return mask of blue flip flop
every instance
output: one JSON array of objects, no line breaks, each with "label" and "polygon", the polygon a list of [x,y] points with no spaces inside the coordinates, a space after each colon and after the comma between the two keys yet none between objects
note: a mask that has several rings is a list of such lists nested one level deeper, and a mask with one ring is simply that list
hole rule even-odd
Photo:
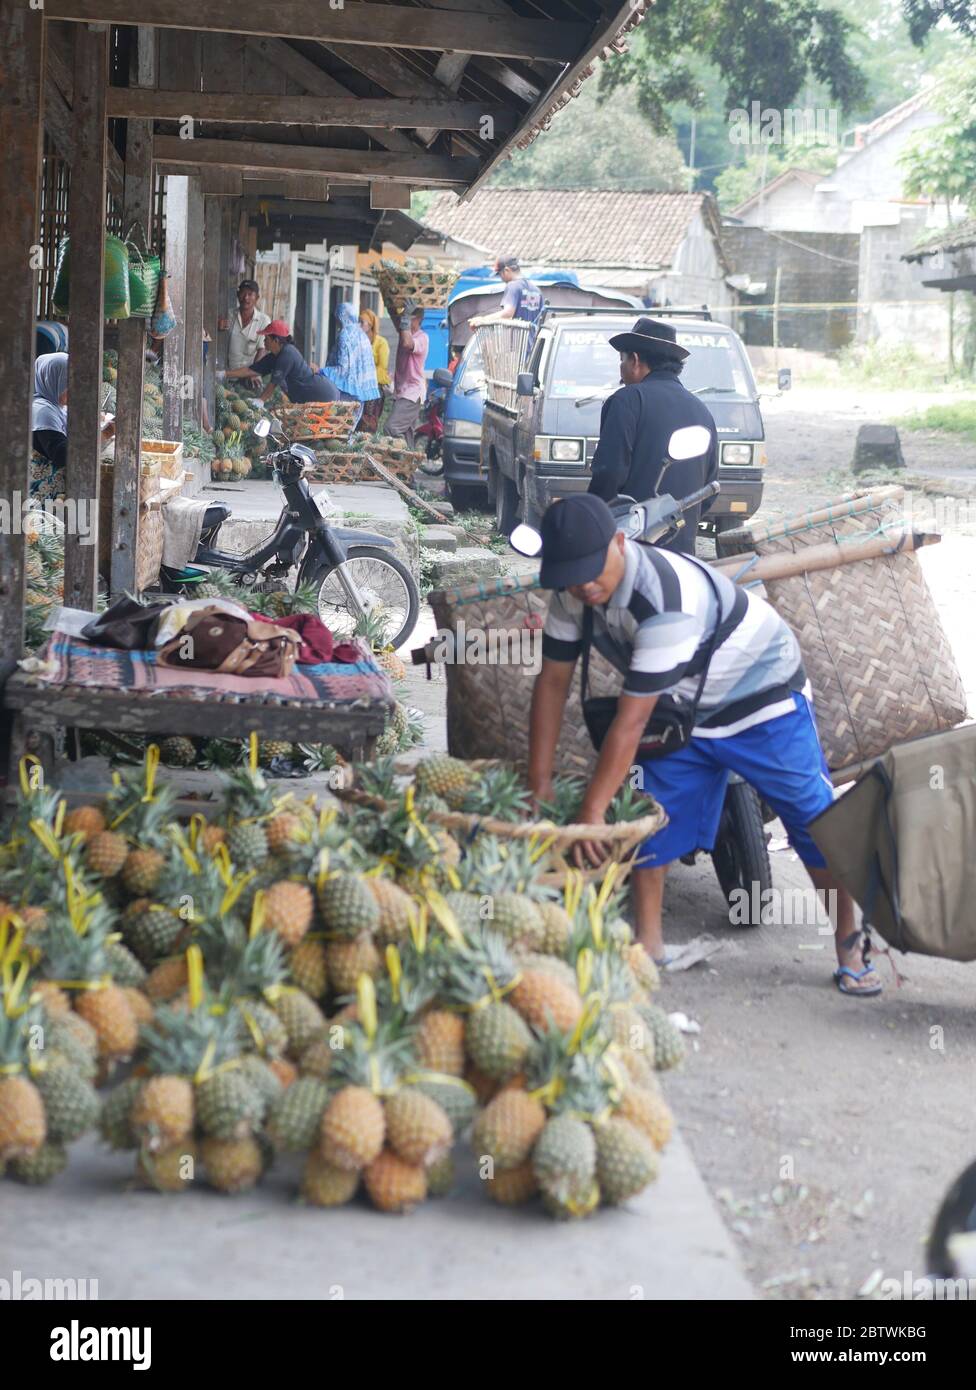
[{"label": "blue flip flop", "polygon": [[861,971],[855,971],[845,966],[839,967],[834,973],[833,978],[841,994],[852,997],[873,997],[883,993],[883,986],[880,979],[874,987],[863,989],[853,989],[845,986],[844,979],[849,977],[857,982],[869,974],[876,974],[875,967],[868,963]]}]

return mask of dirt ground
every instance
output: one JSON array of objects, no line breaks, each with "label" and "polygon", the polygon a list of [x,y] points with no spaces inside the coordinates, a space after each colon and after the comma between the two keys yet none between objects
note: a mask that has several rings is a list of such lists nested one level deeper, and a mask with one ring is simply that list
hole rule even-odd
[{"label": "dirt ground", "polygon": [[[673,870],[666,901],[668,939],[676,944],[705,933],[722,942],[722,950],[705,964],[666,979],[669,1008],[681,1009],[699,1024],[698,1049],[670,1079],[669,1090],[683,1133],[714,1197],[719,1203],[762,1297],[850,1299],[878,1268],[887,1276],[924,1273],[924,1244],[932,1217],[949,1183],[976,1155],[976,967],[912,956],[895,958],[904,983],[897,987],[888,960],[877,960],[886,994],[875,1000],[841,998],[831,983],[832,946],[810,926],[731,927],[709,861],[700,859],[696,867]],[[853,483],[847,472],[860,423],[889,421],[929,404],[929,397],[802,387],[771,403],[767,413],[768,461],[763,515],[787,515],[837,495]],[[960,663],[972,710],[976,710],[976,672],[971,651],[971,612],[976,590],[976,531],[965,516],[942,544],[922,553],[926,574]],[[976,479],[976,447],[950,436],[901,431],[908,472]],[[803,869],[788,849],[772,853],[774,884],[782,889],[806,885]]]},{"label": "dirt ground", "polygon": [[[976,1156],[976,967],[914,957],[898,958],[899,987],[887,960],[877,960],[886,993],[872,1001],[841,997],[832,985],[833,947],[813,926],[732,927],[709,860],[694,865],[674,868],[666,897],[666,935],[675,946],[706,934],[722,944],[708,962],[665,978],[663,1001],[670,1011],[681,1010],[700,1027],[684,1065],[666,1080],[680,1128],[735,1239],[760,1297],[779,1299],[849,1299],[880,1269],[886,1277],[925,1273],[924,1246],[932,1217],[953,1177]],[[824,502],[855,485],[848,470],[860,424],[889,422],[945,396],[800,387],[767,404],[768,463],[763,515],[784,515]],[[976,593],[976,525],[968,524],[972,509],[921,557],[976,712],[976,646],[971,639],[971,612]],[[901,432],[908,473],[976,480],[976,447],[947,435]],[[419,669],[410,674],[408,699],[428,712],[429,744],[444,744],[442,671],[427,685]],[[786,848],[772,851],[774,883],[780,889],[803,888],[808,882],[795,856]]]}]

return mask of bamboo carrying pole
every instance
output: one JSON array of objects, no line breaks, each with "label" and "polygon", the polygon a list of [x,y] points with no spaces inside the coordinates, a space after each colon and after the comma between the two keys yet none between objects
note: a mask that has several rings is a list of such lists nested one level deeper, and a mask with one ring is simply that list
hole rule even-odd
[{"label": "bamboo carrying pole", "polygon": [[905,532],[888,535],[878,535],[857,543],[833,542],[807,548],[798,552],[757,557],[755,552],[742,553],[712,562],[712,567],[741,584],[782,579],[888,555],[911,552],[942,541],[938,533]]}]

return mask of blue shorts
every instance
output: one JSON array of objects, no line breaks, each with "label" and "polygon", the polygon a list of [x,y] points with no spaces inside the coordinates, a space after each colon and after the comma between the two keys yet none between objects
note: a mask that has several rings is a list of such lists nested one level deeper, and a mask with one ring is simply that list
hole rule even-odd
[{"label": "blue shorts", "polygon": [[666,864],[696,850],[712,850],[718,830],[729,773],[734,771],[747,781],[782,820],[793,848],[806,867],[825,867],[825,860],[805,828],[833,802],[833,790],[810,703],[803,694],[794,694],[795,710],[724,738],[693,737],[689,746],[672,754],[639,764],[644,776],[643,789],[655,797],[668,813],[669,823],[640,847],[634,867],[647,868]]}]

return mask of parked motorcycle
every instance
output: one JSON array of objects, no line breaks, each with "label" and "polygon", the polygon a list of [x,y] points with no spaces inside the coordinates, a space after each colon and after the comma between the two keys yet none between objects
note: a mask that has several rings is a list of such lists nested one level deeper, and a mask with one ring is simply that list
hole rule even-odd
[{"label": "parked motorcycle", "polygon": [[311,448],[289,441],[280,425],[265,418],[256,423],[254,433],[263,439],[272,433],[279,447],[266,456],[273,480],[284,494],[282,510],[273,532],[257,547],[240,556],[218,549],[219,531],[232,509],[219,503],[208,506],[194,564],[179,571],[163,566],[159,577],[162,591],[193,596],[215,568],[232,574],[242,590],[280,589],[284,578],[296,570],[295,586],[314,589],[318,615],[339,640],[351,636],[363,615],[378,614],[384,622],[389,643],[396,649],[408,640],[416,624],[421,600],[411,571],[396,557],[392,539],[370,532],[332,526],[327,519],[328,496],[324,488],[313,496],[304,475],[317,461]]},{"label": "parked motorcycle", "polygon": [[[763,903],[763,894],[773,886],[765,833],[763,804],[752,787],[735,773],[729,777],[719,829],[710,855],[723,894],[736,909],[729,919],[740,926],[760,926],[760,915],[753,912],[753,903]],[[659,545],[671,540],[685,524],[682,513],[710,499],[720,491],[720,484],[713,482],[680,500],[666,493],[639,503],[630,497],[617,497],[610,507],[627,538],[644,545]],[[669,441],[668,454],[658,479],[658,487],[669,463],[702,456],[710,445],[709,431],[698,425],[675,430]],[[541,535],[531,526],[519,525],[511,532],[510,543],[519,554],[534,556],[541,553]],[[698,851],[684,857],[683,862],[693,863]]]},{"label": "parked motorcycle", "polygon": [[422,410],[420,423],[414,431],[414,440],[418,447],[424,447],[425,458],[420,465],[420,471],[427,476],[442,476],[444,469],[443,446],[444,429],[443,412],[452,374],[443,369],[438,369],[433,375],[434,387],[429,393]]}]

